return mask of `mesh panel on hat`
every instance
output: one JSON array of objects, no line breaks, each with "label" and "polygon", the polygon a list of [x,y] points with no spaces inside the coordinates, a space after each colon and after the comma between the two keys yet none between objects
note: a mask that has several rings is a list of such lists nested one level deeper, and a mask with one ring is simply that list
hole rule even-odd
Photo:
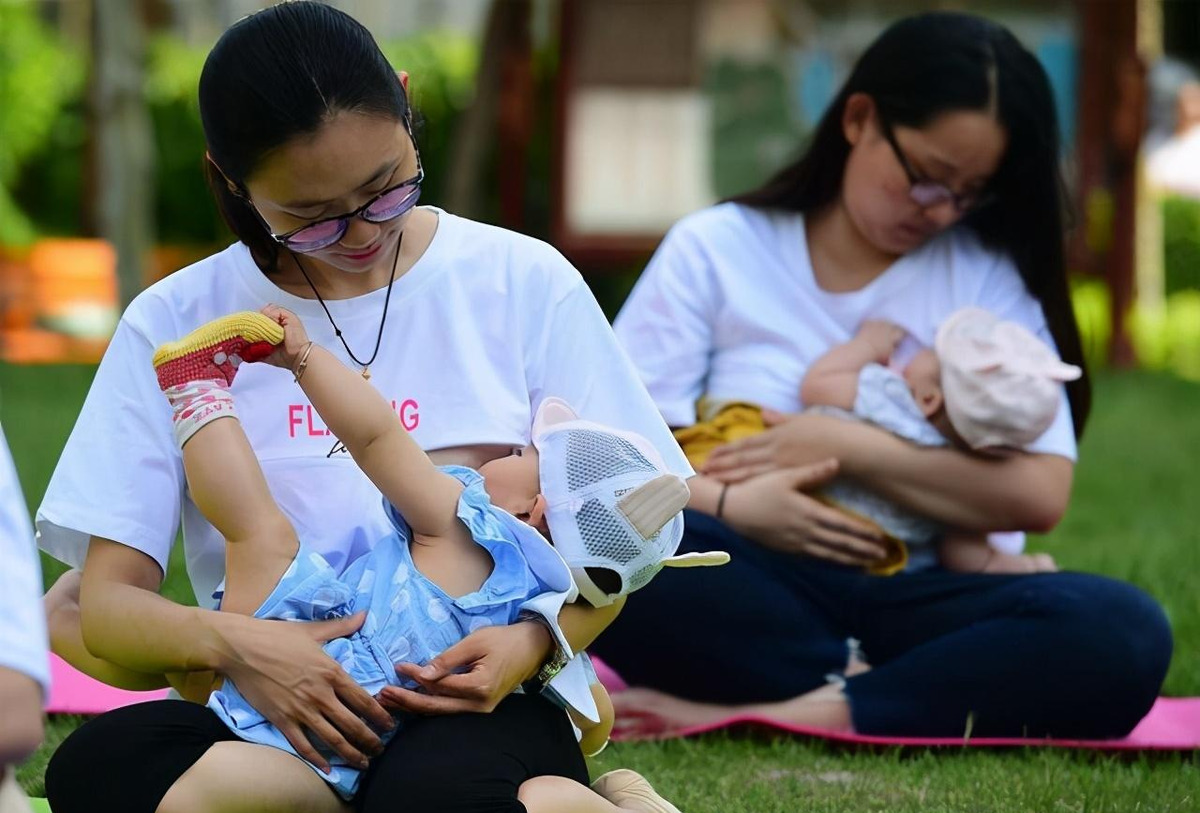
[{"label": "mesh panel on hat", "polygon": [[587,553],[617,563],[627,563],[641,554],[644,545],[628,533],[608,508],[602,503],[596,500],[587,500],[576,515],[576,519]]},{"label": "mesh panel on hat", "polygon": [[567,462],[568,488],[573,491],[584,488],[601,480],[635,471],[654,472],[655,468],[633,444],[622,438],[602,432],[581,429],[569,431],[566,455]]}]

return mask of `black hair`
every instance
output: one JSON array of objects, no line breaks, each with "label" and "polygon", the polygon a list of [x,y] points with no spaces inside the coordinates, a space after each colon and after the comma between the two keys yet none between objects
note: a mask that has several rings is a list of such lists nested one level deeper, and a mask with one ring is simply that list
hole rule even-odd
[{"label": "black hair", "polygon": [[280,248],[251,209],[243,184],[266,155],[293,138],[315,132],[327,119],[340,112],[357,112],[406,121],[409,105],[401,82],[367,29],[347,14],[322,3],[296,0],[270,7],[239,20],[222,35],[206,59],[199,82],[200,113],[208,151],[206,174],[222,217],[236,237],[248,247],[256,264],[267,274],[278,270]]},{"label": "black hair", "polygon": [[804,155],[758,188],[729,200],[751,206],[803,212],[817,211],[838,199],[850,148],[842,129],[843,112],[851,94],[864,93],[872,98],[882,119],[890,124],[921,128],[943,113],[958,110],[992,110],[1008,134],[1007,150],[987,188],[996,200],[971,213],[963,220],[987,247],[1009,254],[1029,291],[1040,303],[1062,359],[1085,369],[1083,377],[1067,385],[1076,435],[1081,435],[1091,407],[1091,388],[1068,288],[1065,255],[1065,198],[1059,164],[1059,135],[1052,92],[1044,69],[1007,29],[991,21],[964,13],[934,12],[906,18],[892,25],[867,49],[822,118]]}]

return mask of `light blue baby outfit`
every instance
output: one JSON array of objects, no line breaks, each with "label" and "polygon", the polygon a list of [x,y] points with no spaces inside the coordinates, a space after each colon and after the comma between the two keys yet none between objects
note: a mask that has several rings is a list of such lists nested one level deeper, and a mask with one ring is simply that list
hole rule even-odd
[{"label": "light blue baby outfit", "polygon": [[[366,609],[367,617],[358,633],[326,643],[323,650],[372,696],[388,685],[404,685],[393,668],[396,662],[423,664],[480,627],[513,623],[524,609],[555,617],[572,586],[568,568],[536,530],[492,505],[477,471],[449,465],[441,469],[464,483],[456,512],[478,544],[486,548],[495,562],[492,573],[478,591],[458,598],[450,597],[416,569],[409,548],[413,532],[392,504],[384,503],[395,532],[353,563],[339,576],[320,555],[301,544],[298,554],[254,617],[306,621],[345,617]],[[246,741],[273,746],[295,754],[288,740],[250,704],[228,680],[207,703],[236,734]],[[347,800],[355,793],[362,774],[331,751],[322,751],[333,769],[329,775],[313,769]],[[382,735],[387,741],[394,732]]]},{"label": "light blue baby outfit", "polygon": [[[900,374],[873,362],[864,367],[860,373],[853,412],[831,407],[814,407],[812,411],[872,423],[902,438],[919,445],[935,447],[948,445],[948,441],[926,418],[912,395],[908,384]],[[898,505],[851,481],[839,479],[823,489],[823,493],[843,506],[876,522],[886,531],[906,543],[909,554],[908,571],[923,569],[936,565],[936,552],[932,544],[942,533],[943,527],[938,523],[907,511]]]}]

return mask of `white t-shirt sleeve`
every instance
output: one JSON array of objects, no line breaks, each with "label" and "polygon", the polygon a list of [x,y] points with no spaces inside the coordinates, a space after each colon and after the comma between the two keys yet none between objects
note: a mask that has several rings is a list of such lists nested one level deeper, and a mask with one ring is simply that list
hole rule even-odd
[{"label": "white t-shirt sleeve", "polygon": [[688,230],[688,222],[684,221],[669,232],[655,253],[615,319],[613,327],[621,345],[629,351],[642,381],[666,422],[673,427],[690,426],[696,422],[696,403],[706,390],[706,379],[713,350],[716,301],[711,276],[706,272],[709,262]]},{"label": "white t-shirt sleeve", "polygon": [[48,693],[50,680],[46,626],[41,602],[42,588],[40,567],[26,505],[4,435],[0,429],[0,597],[0,666],[28,675],[39,683],[44,693]]},{"label": "white t-shirt sleeve", "polygon": [[83,565],[90,535],[115,540],[153,557],[165,573],[170,550],[179,527],[184,481],[182,461],[172,433],[170,409],[159,388],[151,362],[153,351],[150,341],[127,317],[122,319],[103,358],[75,426],[62,453],[36,517],[40,546],[49,554],[77,568]]},{"label": "white t-shirt sleeve", "polygon": [[658,450],[671,473],[687,478],[694,473],[639,377],[634,365],[618,344],[613,331],[591,292],[572,268],[574,282],[548,306],[545,318],[530,343],[526,364],[530,403],[534,412],[546,397],[559,397],[571,404],[580,416],[590,421],[641,434]]},{"label": "white t-shirt sleeve", "polygon": [[[1050,332],[1040,303],[1029,293],[1014,264],[1005,257],[997,257],[997,263],[984,278],[978,305],[1005,320],[1013,321],[1027,328],[1057,352],[1056,344]],[[1030,452],[1063,456],[1073,461],[1077,460],[1078,452],[1068,396],[1064,385],[1058,412],[1049,429],[1026,449]]]}]

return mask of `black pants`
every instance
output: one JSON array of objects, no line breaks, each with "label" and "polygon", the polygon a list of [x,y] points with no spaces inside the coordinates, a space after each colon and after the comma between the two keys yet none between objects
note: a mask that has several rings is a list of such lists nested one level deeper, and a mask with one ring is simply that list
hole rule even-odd
[{"label": "black pants", "polygon": [[631,598],[619,617],[591,648],[633,685],[650,687],[698,701],[728,704],[785,700],[818,687],[846,666],[849,638],[858,639],[873,670],[846,681],[855,730],[871,735],[961,736],[969,725],[976,736],[1044,736],[1104,738],[1126,735],[1153,704],[1169,664],[1173,640],[1164,614],[1156,602],[1134,586],[1098,576],[1070,572],[1024,576],[995,576],[932,571],[884,578],[806,558],[767,551],[709,516],[688,511],[682,551],[717,549],[729,551],[733,561],[724,567],[664,571]]},{"label": "black pants", "polygon": [[[517,799],[517,789],[528,778],[545,775],[563,776],[587,784],[587,768],[565,713],[540,697],[513,695],[503,701],[492,714],[463,714],[410,719],[370,766],[353,804],[363,813],[521,813],[526,809]],[[237,739],[210,709],[185,701],[163,700],[118,709],[91,720],[71,734],[57,750],[45,773],[47,795],[55,813],[90,813],[119,810],[128,813],[153,813],[172,784],[215,743]]]}]

